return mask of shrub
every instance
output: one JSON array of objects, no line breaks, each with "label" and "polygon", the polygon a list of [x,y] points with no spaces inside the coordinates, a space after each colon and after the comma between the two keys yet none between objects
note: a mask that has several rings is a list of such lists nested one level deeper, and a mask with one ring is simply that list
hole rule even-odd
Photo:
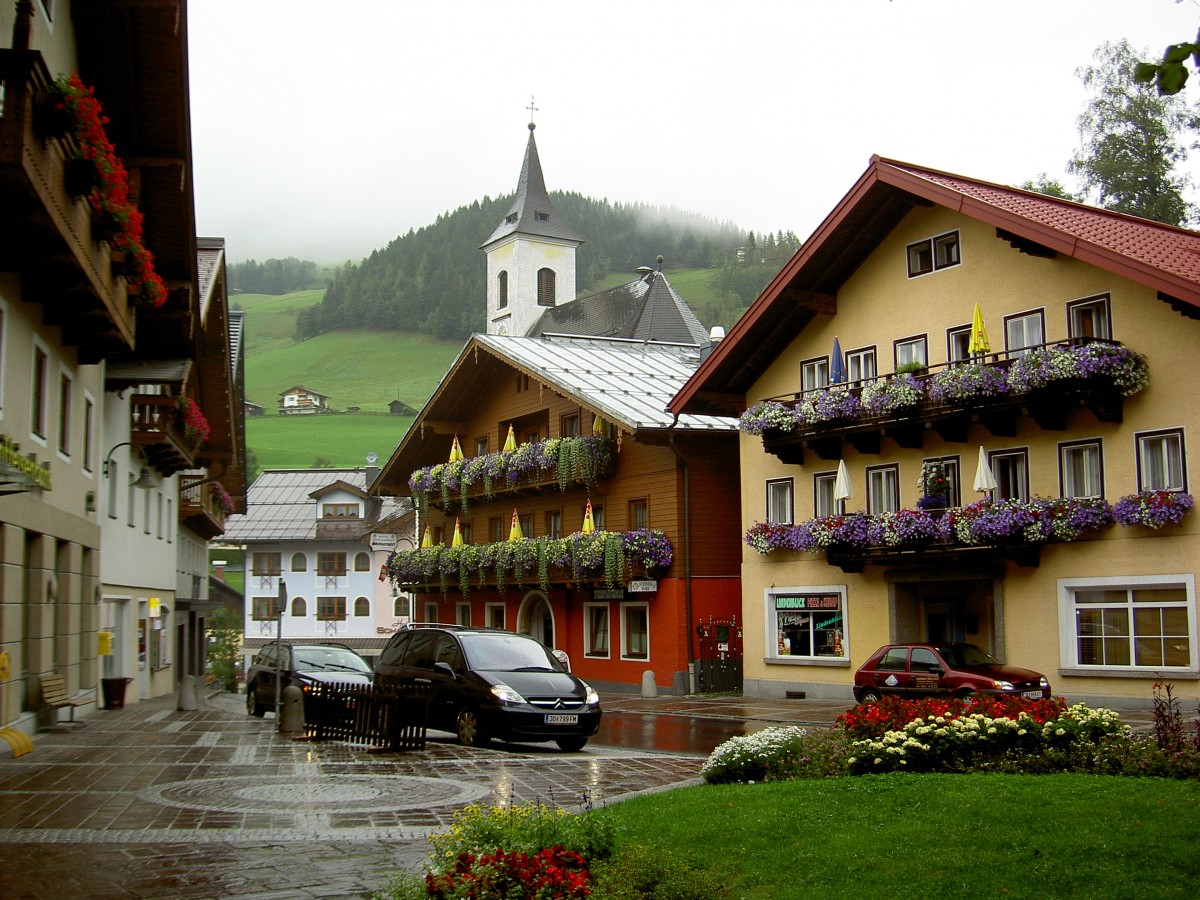
[{"label": "shrub", "polygon": [[700,775],[707,782],[713,784],[762,781],[774,765],[780,765],[787,756],[800,749],[802,740],[807,734],[807,730],[794,726],[768,728],[754,734],[731,738],[714,749],[702,767]]},{"label": "shrub", "polygon": [[594,900],[703,900],[727,896],[728,890],[720,877],[702,867],[690,856],[641,844],[629,844],[621,847],[612,859],[593,868],[594,882],[591,895]]}]

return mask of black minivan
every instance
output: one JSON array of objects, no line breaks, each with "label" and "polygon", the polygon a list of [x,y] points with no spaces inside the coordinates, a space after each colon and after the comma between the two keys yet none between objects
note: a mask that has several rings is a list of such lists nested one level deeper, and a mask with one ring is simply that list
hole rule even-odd
[{"label": "black minivan", "polygon": [[462,745],[483,745],[490,739],[525,742],[554,741],[563,751],[578,751],[597,730],[601,717],[599,694],[565,667],[551,650],[531,636],[498,629],[438,624],[413,624],[395,633],[383,650],[375,666],[375,683],[381,686],[423,683],[430,684],[429,728],[455,733]]}]

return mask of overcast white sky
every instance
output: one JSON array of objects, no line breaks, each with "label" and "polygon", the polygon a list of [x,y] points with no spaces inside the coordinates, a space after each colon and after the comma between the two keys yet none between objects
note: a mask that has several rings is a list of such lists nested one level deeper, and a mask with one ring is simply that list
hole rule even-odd
[{"label": "overcast white sky", "polygon": [[[531,94],[535,98],[538,147],[548,187],[618,201],[674,207],[758,231],[792,229],[804,240],[862,173],[872,153],[1011,185],[1045,172],[1071,186],[1064,167],[1079,143],[1075,122],[1087,99],[1076,73],[1102,41],[1124,39],[1159,56],[1166,45],[1193,37],[1200,19],[1198,0],[762,0],[744,4],[720,0],[509,0],[341,0],[191,0],[189,7],[191,102],[198,232],[225,237],[230,260],[295,257],[323,262],[355,260],[473,200],[514,191],[525,144]],[[1200,98],[1200,78],[1193,78],[1187,95]],[[1188,169],[1200,172],[1200,150]]]}]

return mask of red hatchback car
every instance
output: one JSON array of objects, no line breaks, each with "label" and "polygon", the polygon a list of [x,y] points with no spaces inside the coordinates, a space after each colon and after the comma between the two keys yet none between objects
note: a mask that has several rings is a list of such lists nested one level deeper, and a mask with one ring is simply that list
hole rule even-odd
[{"label": "red hatchback car", "polygon": [[1052,689],[1046,677],[1034,671],[1001,663],[972,643],[912,643],[885,645],[875,652],[854,674],[854,698],[861,703],[878,701],[884,694],[903,696],[951,696],[965,698],[975,693],[1013,695],[1034,699],[1050,698]]}]

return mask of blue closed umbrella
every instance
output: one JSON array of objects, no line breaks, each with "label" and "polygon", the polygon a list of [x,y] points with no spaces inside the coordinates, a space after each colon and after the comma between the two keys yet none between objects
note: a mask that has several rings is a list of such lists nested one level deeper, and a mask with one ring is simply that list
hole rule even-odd
[{"label": "blue closed umbrella", "polygon": [[842,353],[838,337],[835,336],[831,358],[830,371],[830,384],[838,384],[846,381],[846,371]]}]

